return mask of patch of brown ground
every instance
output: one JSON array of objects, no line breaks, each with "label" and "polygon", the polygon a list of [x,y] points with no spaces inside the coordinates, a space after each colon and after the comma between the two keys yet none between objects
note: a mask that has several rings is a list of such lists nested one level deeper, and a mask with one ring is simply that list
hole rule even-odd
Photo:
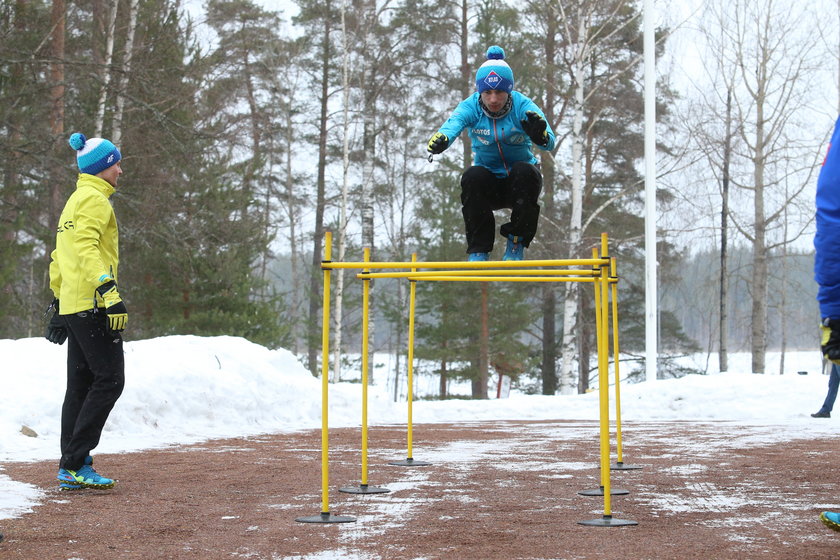
[{"label": "patch of brown ground", "polygon": [[361,496],[337,492],[339,486],[358,486],[361,476],[360,429],[330,430],[330,513],[356,517],[356,522],[339,524],[300,524],[295,518],[321,513],[321,433],[314,431],[215,441],[183,447],[117,455],[96,455],[97,469],[119,480],[115,490],[59,492],[54,485],[55,462],[6,465],[5,475],[43,488],[48,494],[32,514],[1,522],[0,558],[33,560],[192,559],[471,559],[494,560],[527,559],[823,559],[840,557],[840,536],[819,524],[818,511],[836,503],[836,440],[820,439],[775,443],[739,444],[745,430],[752,441],[773,440],[772,428],[741,428],[721,423],[639,423],[624,426],[624,461],[645,467],[641,470],[612,472],[611,487],[630,490],[628,495],[611,497],[613,518],[638,522],[631,527],[588,527],[578,521],[603,519],[604,498],[580,496],[578,491],[599,488],[598,429],[594,422],[549,422],[414,426],[414,459],[433,462],[430,466],[399,467],[386,464],[406,457],[406,435],[404,426],[370,428],[369,484],[389,488],[391,493]]}]

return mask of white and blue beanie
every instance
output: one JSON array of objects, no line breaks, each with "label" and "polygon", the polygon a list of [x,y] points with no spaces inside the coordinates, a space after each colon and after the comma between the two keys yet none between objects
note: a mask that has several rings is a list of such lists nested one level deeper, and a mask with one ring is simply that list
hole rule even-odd
[{"label": "white and blue beanie", "polygon": [[80,172],[88,174],[95,175],[117,163],[121,160],[121,155],[118,149],[113,143],[106,139],[100,138],[94,138],[88,139],[82,134],[77,132],[71,135],[68,142],[71,147],[77,151],[77,162]]},{"label": "white and blue beanie", "polygon": [[488,48],[486,55],[487,60],[481,65],[476,74],[476,89],[480,93],[486,90],[500,90],[509,93],[512,91],[514,84],[514,78],[512,70],[504,60],[505,55],[504,50],[500,47],[495,45]]}]

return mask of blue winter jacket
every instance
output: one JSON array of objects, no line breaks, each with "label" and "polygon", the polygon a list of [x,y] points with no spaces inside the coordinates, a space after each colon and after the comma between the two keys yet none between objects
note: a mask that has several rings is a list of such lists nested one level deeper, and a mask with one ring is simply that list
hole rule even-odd
[{"label": "blue winter jacket", "polygon": [[817,297],[822,318],[840,319],[840,118],[838,118],[817,183],[816,202],[816,234],[814,240],[815,252],[815,279],[819,286]]},{"label": "blue winter jacket", "polygon": [[[521,121],[526,119],[525,111],[534,111],[545,119],[545,115],[532,100],[520,92],[511,91],[512,105],[510,110],[505,116],[495,119],[486,115],[479,104],[480,94],[476,92],[459,104],[439,130],[449,138],[450,144],[466,128],[471,139],[475,165],[483,166],[499,177],[507,177],[512,164],[521,161],[537,164],[538,160],[530,149],[532,142],[521,126]],[[549,151],[554,148],[556,140],[553,130],[547,125],[548,141],[547,146],[537,146],[543,150]]]}]

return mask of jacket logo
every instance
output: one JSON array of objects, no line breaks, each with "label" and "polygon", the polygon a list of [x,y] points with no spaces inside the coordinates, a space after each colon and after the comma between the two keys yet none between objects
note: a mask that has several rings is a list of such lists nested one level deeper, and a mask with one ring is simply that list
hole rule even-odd
[{"label": "jacket logo", "polygon": [[57,233],[60,233],[66,230],[73,229],[74,229],[74,225],[72,220],[68,220],[59,225],[57,229]]},{"label": "jacket logo", "polygon": [[483,135],[490,136],[492,131],[488,128],[482,129],[478,128],[474,128],[473,130],[472,128],[472,133],[478,135]]}]

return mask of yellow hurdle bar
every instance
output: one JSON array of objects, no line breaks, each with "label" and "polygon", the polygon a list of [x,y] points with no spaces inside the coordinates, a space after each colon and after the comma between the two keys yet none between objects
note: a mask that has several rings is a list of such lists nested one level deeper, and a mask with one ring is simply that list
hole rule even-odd
[{"label": "yellow hurdle bar", "polygon": [[369,273],[363,272],[356,274],[357,278],[410,278],[420,280],[430,276],[452,275],[463,276],[490,276],[504,274],[508,275],[513,274],[524,276],[572,276],[593,277],[599,273],[591,269],[569,270],[571,269],[540,269],[534,270],[530,269],[514,270],[494,270],[460,270],[449,272],[440,271],[394,272]]},{"label": "yellow hurdle bar", "polygon": [[477,269],[497,267],[502,268],[515,268],[549,266],[592,266],[609,265],[609,258],[599,258],[595,259],[566,259],[544,260],[500,261],[481,261],[477,262],[461,261],[419,262],[322,262],[322,269],[362,269],[366,268],[375,269],[407,269],[430,268],[455,269],[460,268]]},{"label": "yellow hurdle bar", "polygon": [[554,277],[542,277],[538,276],[530,277],[506,276],[469,276],[447,275],[441,275],[418,277],[411,275],[405,275],[410,280],[435,281],[466,282],[578,282],[591,283],[598,280],[594,278],[587,278],[565,277],[560,276]]}]

